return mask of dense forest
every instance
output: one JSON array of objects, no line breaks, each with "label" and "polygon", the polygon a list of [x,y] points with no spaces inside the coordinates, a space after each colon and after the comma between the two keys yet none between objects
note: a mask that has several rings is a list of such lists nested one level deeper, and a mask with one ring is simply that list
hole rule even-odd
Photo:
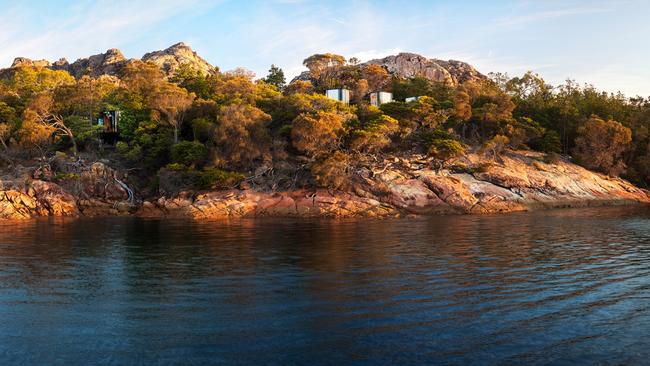
[{"label": "dense forest", "polygon": [[[283,170],[299,171],[309,184],[333,188],[343,188],[358,161],[384,155],[428,154],[441,166],[468,151],[478,151],[494,159],[508,149],[529,149],[545,152],[547,159],[570,159],[590,169],[610,175],[620,175],[643,187],[650,181],[650,99],[608,93],[571,81],[553,87],[533,72],[513,79],[500,73],[480,81],[473,80],[455,85],[434,82],[418,77],[408,79],[393,77],[379,65],[362,65],[338,55],[322,54],[309,57],[303,62],[310,72],[310,81],[300,80],[287,84],[282,70],[273,65],[264,79],[254,80],[254,75],[243,68],[223,73],[217,69],[207,74],[186,66],[179,69],[168,79],[155,64],[138,61],[128,64],[117,77],[108,76],[75,78],[65,71],[30,66],[13,68],[3,74],[0,86],[0,165],[7,170],[30,161],[43,161],[65,154],[70,158],[104,159],[138,177],[140,189],[151,194],[180,187],[210,189],[230,187],[247,177]],[[100,137],[104,127],[96,125],[97,115],[108,110],[120,110],[120,138],[115,145],[104,144]],[[351,91],[351,104],[347,105],[325,97],[324,90],[343,86]],[[369,105],[368,92],[391,91],[396,101],[376,107]],[[295,176],[270,188],[286,189],[297,183]],[[417,100],[405,103],[404,98],[418,96]]]}]

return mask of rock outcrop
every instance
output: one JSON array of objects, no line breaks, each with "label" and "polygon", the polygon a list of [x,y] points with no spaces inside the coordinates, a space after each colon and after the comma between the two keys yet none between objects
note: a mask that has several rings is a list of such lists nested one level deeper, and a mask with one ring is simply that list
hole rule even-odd
[{"label": "rock outcrop", "polygon": [[[429,80],[446,84],[451,86],[455,86],[470,81],[476,81],[485,80],[486,76],[477,71],[474,67],[467,63],[454,60],[450,60],[446,61],[434,59],[429,59],[423,56],[412,53],[398,53],[400,54],[390,56],[380,59],[374,59],[361,64],[360,66],[368,65],[372,64],[381,66],[390,74],[402,78],[423,77]],[[306,81],[311,79],[310,71],[305,71],[291,81],[301,80]]]},{"label": "rock outcrop", "polygon": [[87,58],[79,59],[66,67],[67,62],[60,61],[56,67],[60,69],[65,69],[76,78],[80,78],[85,75],[96,77],[103,75],[107,75],[116,76],[119,72],[130,60],[126,59],[120,50],[116,49],[109,49],[104,53],[93,55]]},{"label": "rock outcrop", "polygon": [[524,152],[518,152],[505,155],[502,162],[490,162],[477,155],[469,155],[456,163],[463,167],[460,171],[446,170],[438,171],[409,159],[400,159],[384,162],[389,167],[376,175],[367,170],[362,182],[354,187],[351,192],[334,192],[318,189],[274,193],[236,190],[206,193],[195,196],[187,194],[172,198],[161,198],[142,207],[140,214],[148,216],[179,216],[200,219],[219,219],[237,217],[277,216],[324,217],[365,217],[444,214],[477,214],[525,211],[546,208],[579,207],[639,203],[650,203],[650,197],[647,192],[619,178],[610,178],[566,162],[544,163],[540,154]]},{"label": "rock outcrop", "polygon": [[45,60],[32,60],[28,58],[22,57],[19,57],[15,58],[11,66],[11,68],[22,67],[50,67],[51,65],[49,61]]},{"label": "rock outcrop", "polygon": [[409,53],[400,53],[400,54],[386,57],[382,59],[377,59],[369,61],[365,64],[374,64],[382,66],[392,75],[404,78],[409,78],[418,76],[423,77],[435,82],[444,83],[450,85],[454,84],[454,78],[450,72],[440,65],[420,55]]},{"label": "rock outcrop", "polygon": [[459,61],[452,60],[446,61],[430,59],[420,55],[411,53],[399,53],[401,54],[386,57],[381,59],[376,59],[368,61],[364,64],[374,64],[382,66],[392,75],[404,78],[419,77],[423,77],[435,82],[439,82],[451,85],[457,85],[472,80],[479,80],[487,78],[469,64]]},{"label": "rock outcrop", "polygon": [[48,166],[44,166],[34,170],[31,176],[27,175],[10,180],[0,180],[0,219],[14,219],[29,218],[41,216],[90,216],[127,214],[134,208],[132,203],[127,201],[128,195],[124,188],[117,181],[118,173],[103,163],[97,162],[89,166],[80,168],[78,173],[72,173],[54,181]]},{"label": "rock outcrop", "polygon": [[180,42],[164,50],[147,53],[142,57],[142,60],[148,62],[152,62],[157,65],[168,76],[172,76],[180,66],[186,64],[206,75],[214,72],[214,67],[201,57],[187,45],[182,42]]},{"label": "rock outcrop", "polygon": [[[138,59],[127,59],[120,50],[112,48],[103,53],[93,55],[87,58],[81,58],[72,63],[63,58],[53,63],[46,60],[32,60],[27,58],[21,57],[16,58],[9,69],[0,70],[0,75],[4,75],[12,69],[20,67],[41,67],[50,68],[54,70],[64,70],[68,72],[76,78],[80,78],[85,75],[88,75],[95,78],[104,75],[117,76],[124,67]],[[147,53],[142,57],[142,61],[155,63],[162,70],[166,77],[171,77],[178,68],[183,64],[187,64],[205,74],[213,73],[215,68],[202,58],[186,44],[181,42],[174,45],[164,50],[151,52]]]},{"label": "rock outcrop", "polygon": [[[172,197],[150,198],[135,206],[127,200],[128,194],[116,179],[118,173],[101,163],[95,163],[86,168],[73,182],[52,182],[36,179],[9,181],[0,181],[0,218],[15,219],[52,215],[59,216],[137,215],[148,217],[185,217],[197,219],[216,219],[268,216],[326,217],[373,217],[446,214],[480,214],[535,210],[545,208],[579,207],[641,203],[650,203],[649,192],[634,186],[623,179],[604,176],[565,161],[545,163],[542,154],[530,152],[508,152],[498,163],[475,154],[470,154],[453,162],[448,170],[435,170],[423,156],[394,157],[361,168],[351,188],[346,192],[307,188],[278,192],[258,191],[250,189],[204,192],[183,192]],[[46,178],[47,172],[40,171],[33,174]]]}]

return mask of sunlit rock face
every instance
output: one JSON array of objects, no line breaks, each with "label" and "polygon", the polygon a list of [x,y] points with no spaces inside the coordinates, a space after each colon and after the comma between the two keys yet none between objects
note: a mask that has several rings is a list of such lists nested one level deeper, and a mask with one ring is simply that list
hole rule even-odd
[{"label": "sunlit rock face", "polygon": [[[80,78],[86,75],[96,78],[105,75],[114,76],[118,76],[121,70],[130,63],[137,61],[137,59],[127,59],[120,50],[113,48],[102,53],[79,59],[70,64],[64,57],[53,63],[46,60],[33,60],[23,57],[16,58],[9,69],[21,67],[40,67],[49,68],[55,70],[64,70],[68,72],[76,78]],[[152,62],[158,66],[166,77],[171,77],[181,65],[186,64],[206,75],[214,72],[215,68],[204,59],[197,54],[191,47],[186,44],[181,42],[174,45],[166,49],[147,53],[143,56],[141,60],[147,62]]]},{"label": "sunlit rock face", "polygon": [[423,56],[412,53],[401,53],[380,59],[371,60],[364,64],[374,64],[382,66],[392,75],[403,78],[419,77],[423,77],[432,81],[437,82],[444,83],[448,85],[457,85],[472,80],[485,79],[485,76],[478,72],[475,68],[468,64],[463,62],[453,60],[445,61],[433,59],[429,59]]},{"label": "sunlit rock face", "polygon": [[[384,68],[391,75],[402,78],[422,77],[435,82],[443,83],[447,85],[454,86],[467,82],[485,80],[486,76],[477,71],[472,65],[464,62],[453,60],[446,61],[435,59],[429,59],[423,56],[412,53],[401,53],[378,59],[374,59],[359,65],[361,68],[365,65],[378,65]],[[293,79],[292,82],[299,80],[308,81],[313,78],[309,71],[305,71]]]},{"label": "sunlit rock face", "polygon": [[15,176],[5,180],[0,179],[0,219],[21,219],[42,216],[90,216],[123,215],[186,217],[198,219],[216,219],[269,216],[332,217],[363,217],[450,214],[477,214],[534,210],[544,208],[596,206],[650,202],[648,191],[636,187],[623,179],[604,176],[565,161],[546,163],[540,153],[521,151],[511,151],[495,160],[476,154],[468,154],[452,162],[448,169],[436,169],[422,156],[388,157],[384,160],[360,162],[359,173],[347,191],[340,191],[306,187],[285,191],[259,190],[238,188],[214,191],[185,191],[168,196],[145,197],[138,203],[132,202],[118,179],[125,179],[123,174],[100,162],[85,165],[78,173],[78,180],[53,182],[47,171],[37,169],[31,175]]},{"label": "sunlit rock face", "polygon": [[146,54],[142,57],[143,61],[151,62],[159,66],[162,71],[168,76],[172,76],[181,65],[186,64],[206,75],[214,72],[214,67],[201,57],[190,47],[184,43],[180,42],[164,50],[151,52]]}]

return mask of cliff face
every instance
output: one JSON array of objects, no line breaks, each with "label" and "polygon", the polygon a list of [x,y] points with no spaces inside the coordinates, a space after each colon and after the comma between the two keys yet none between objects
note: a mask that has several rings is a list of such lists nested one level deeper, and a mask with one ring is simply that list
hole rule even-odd
[{"label": "cliff face", "polygon": [[[423,77],[429,80],[446,84],[451,86],[455,86],[470,81],[478,81],[487,79],[486,76],[477,71],[474,67],[467,63],[453,60],[446,61],[434,59],[429,59],[423,56],[412,53],[402,53],[379,59],[374,59],[359,65],[361,66],[374,64],[383,67],[390,74],[402,78]],[[291,81],[302,80],[312,80],[309,71],[305,71]]]},{"label": "cliff face", "polygon": [[[81,58],[70,64],[66,59],[61,59],[53,63],[46,60],[31,60],[27,58],[21,57],[16,58],[12,64],[9,70],[18,67],[42,67],[67,71],[76,78],[80,78],[85,75],[89,75],[92,77],[98,77],[102,75],[117,76],[123,67],[137,59],[126,59],[120,50],[116,49],[109,49],[104,53],[93,55],[87,58]],[[173,76],[174,72],[183,64],[187,64],[205,74],[214,73],[214,67],[201,57],[187,45],[183,43],[178,43],[164,50],[147,53],[142,57],[142,61],[155,63],[162,70],[166,77]],[[4,72],[0,69],[0,74]]]},{"label": "cliff face", "polygon": [[480,73],[472,66],[463,62],[453,60],[445,61],[433,59],[428,59],[421,55],[410,53],[399,53],[401,54],[386,57],[382,59],[377,59],[366,62],[365,64],[374,64],[382,66],[391,74],[402,78],[423,77],[435,82],[439,82],[451,85],[457,85],[468,81],[485,79],[486,77]]},{"label": "cliff face", "polygon": [[214,72],[214,67],[201,57],[187,45],[181,42],[174,45],[164,50],[147,53],[142,57],[142,61],[152,62],[160,67],[163,72],[169,76],[173,75],[178,68],[183,64],[187,64],[200,71],[205,75]]},{"label": "cliff face", "polygon": [[67,186],[45,181],[46,176],[37,172],[24,181],[0,181],[0,218],[11,219],[53,215],[87,216],[129,214],[158,217],[188,217],[198,219],[220,219],[238,217],[279,216],[322,217],[365,217],[444,214],[476,214],[523,211],[545,208],[575,207],[639,203],[650,203],[649,193],[619,178],[609,178],[567,162],[545,163],[540,154],[529,152],[510,152],[499,161],[493,161],[472,153],[452,163],[450,169],[438,170],[432,168],[431,161],[421,156],[395,157],[362,166],[352,186],[346,192],[321,189],[299,189],[291,191],[267,192],[245,189],[196,193],[186,192],[173,197],[163,197],[146,199],[136,206],[127,201],[128,193],[116,180],[119,174],[99,162],[83,170],[75,184],[76,192]]},{"label": "cliff face", "polygon": [[130,61],[126,59],[120,50],[116,49],[109,49],[104,53],[91,56],[87,58],[79,59],[71,64],[67,65],[67,61],[61,59],[56,67],[67,71],[76,78],[80,78],[84,75],[89,75],[92,77],[97,77],[103,75],[109,75],[113,76],[117,75],[122,68]]}]

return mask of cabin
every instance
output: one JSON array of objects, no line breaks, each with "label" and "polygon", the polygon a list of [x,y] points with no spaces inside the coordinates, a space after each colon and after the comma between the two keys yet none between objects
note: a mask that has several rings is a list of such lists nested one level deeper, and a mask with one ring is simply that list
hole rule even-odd
[{"label": "cabin", "polygon": [[406,104],[407,103],[411,102],[415,102],[419,100],[422,96],[418,96],[416,97],[409,97],[405,99]]},{"label": "cabin", "polygon": [[107,111],[101,112],[97,120],[96,126],[103,127],[100,133],[100,136],[104,142],[110,144],[114,144],[117,142],[119,135],[119,129],[120,111],[116,110]]},{"label": "cabin", "polygon": [[393,94],[389,92],[374,92],[370,94],[370,104],[377,107],[382,104],[389,103],[393,101]]},{"label": "cabin", "polygon": [[349,104],[350,100],[350,91],[346,89],[340,89],[342,88],[338,89],[331,89],[327,90],[325,95],[329,98],[347,104]]}]

